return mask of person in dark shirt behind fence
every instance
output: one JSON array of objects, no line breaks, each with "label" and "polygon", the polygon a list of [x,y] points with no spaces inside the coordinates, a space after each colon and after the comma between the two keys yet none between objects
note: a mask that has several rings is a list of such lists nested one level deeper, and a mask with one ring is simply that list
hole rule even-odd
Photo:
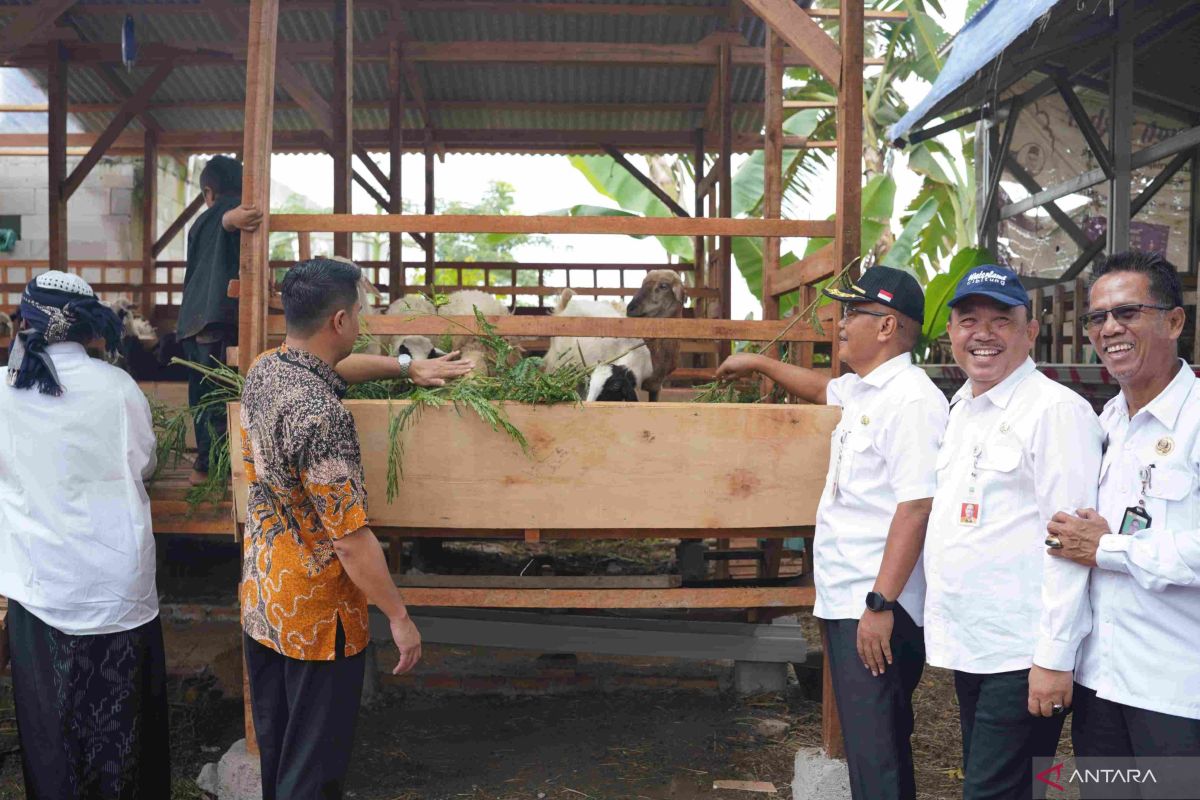
[{"label": "person in dark shirt behind fence", "polygon": [[[262,211],[253,206],[241,204],[242,165],[228,156],[214,156],[201,172],[200,181],[206,208],[188,232],[186,269],[177,329],[177,333],[185,358],[192,362],[212,366],[214,360],[224,362],[226,348],[237,343],[238,304],[236,299],[228,297],[228,282],[239,277],[240,231],[255,231],[262,222]],[[212,438],[225,435],[227,423],[224,407],[214,407],[194,412],[194,423],[197,452],[190,481],[194,484],[202,483],[207,476]],[[216,387],[196,371],[190,371],[188,399],[190,407],[197,407]]]}]

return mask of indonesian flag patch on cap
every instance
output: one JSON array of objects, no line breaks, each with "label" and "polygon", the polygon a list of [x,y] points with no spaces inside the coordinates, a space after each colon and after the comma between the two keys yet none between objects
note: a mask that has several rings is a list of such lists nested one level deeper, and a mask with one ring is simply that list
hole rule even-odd
[{"label": "indonesian flag patch on cap", "polygon": [[893,293],[881,289],[877,291],[877,296],[881,299],[885,301],[890,303],[893,299]]}]

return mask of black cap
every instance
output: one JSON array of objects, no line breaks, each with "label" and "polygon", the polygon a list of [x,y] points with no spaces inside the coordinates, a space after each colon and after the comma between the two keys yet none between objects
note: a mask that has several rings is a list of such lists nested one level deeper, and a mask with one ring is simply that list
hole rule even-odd
[{"label": "black cap", "polygon": [[844,303],[860,303],[875,302],[890,307],[921,324],[924,322],[924,294],[916,279],[910,274],[901,270],[884,266],[876,266],[864,271],[858,280],[841,286],[831,285],[822,291],[826,296]]}]

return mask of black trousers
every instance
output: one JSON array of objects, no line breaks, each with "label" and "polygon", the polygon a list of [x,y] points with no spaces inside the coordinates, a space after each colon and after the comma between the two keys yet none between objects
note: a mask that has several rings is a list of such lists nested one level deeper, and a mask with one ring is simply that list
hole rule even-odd
[{"label": "black trousers", "polygon": [[1044,767],[1049,767],[1055,753],[1064,722],[1064,716],[1042,717],[1028,713],[1028,669],[994,674],[978,674],[955,671],[955,687],[960,709],[963,749],[963,800],[1024,800],[1044,794],[1034,794],[1033,767],[1035,758],[1045,760]]},{"label": "black trousers", "polygon": [[305,661],[288,658],[244,635],[245,656],[249,679],[253,720],[259,748],[264,800],[341,800],[350,758],[354,731],[360,704],[366,661],[365,651],[349,658],[341,655],[344,650],[344,635],[339,624],[336,651],[340,655],[333,661]]},{"label": "black trousers", "polygon": [[[226,348],[236,344],[236,331],[230,331],[221,326],[210,326],[196,336],[179,340],[185,358],[189,361],[207,366],[214,366],[214,360],[224,363]],[[224,405],[215,405],[193,413],[194,430],[197,447],[197,456],[192,467],[201,472],[208,472],[210,448],[214,437],[219,438],[227,433],[227,413]],[[219,387],[194,370],[188,370],[188,405],[194,408]]]},{"label": "black trousers", "polygon": [[14,699],[27,800],[157,800],[170,797],[170,760],[165,658],[160,619],[126,632],[83,636],[66,634],[44,623],[17,602],[9,600],[8,619]]},{"label": "black trousers", "polygon": [[856,649],[858,619],[824,621],[827,633],[832,684],[845,741],[852,797],[856,800],[912,800],[916,797],[911,739],[914,727],[912,695],[922,675],[925,659],[923,631],[901,607],[896,606],[890,644],[895,662],[876,678],[864,667]]},{"label": "black trousers", "polygon": [[[1126,760],[1128,768],[1135,768],[1137,758],[1154,757],[1200,757],[1200,720],[1176,716],[1139,708],[1099,698],[1093,690],[1076,683],[1073,690],[1073,714],[1072,739],[1076,757],[1104,758],[1115,767],[1121,766],[1119,759]],[[1160,782],[1182,777],[1162,772],[1158,778]],[[1088,797],[1086,787],[1081,787],[1082,795]]]}]

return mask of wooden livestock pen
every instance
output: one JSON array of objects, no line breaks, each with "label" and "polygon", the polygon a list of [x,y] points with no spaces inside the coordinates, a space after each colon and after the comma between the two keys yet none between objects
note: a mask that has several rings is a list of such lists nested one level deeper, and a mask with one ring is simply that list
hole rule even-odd
[{"label": "wooden livestock pen", "polygon": [[[244,162],[243,201],[268,209],[272,152],[325,152],[333,157],[334,214],[272,214],[258,232],[241,236],[239,349],[232,358],[242,370],[282,332],[282,318],[272,310],[272,263],[267,259],[270,233],[294,232],[303,258],[313,233],[333,233],[335,254],[350,256],[353,232],[386,233],[389,259],[363,265],[388,300],[434,283],[441,270],[483,269],[511,276],[511,287],[488,286],[495,294],[550,296],[562,290],[543,284],[545,271],[593,272],[591,295],[632,295],[638,287],[594,288],[597,271],[669,266],[683,272],[692,307],[685,319],[594,319],[520,315],[489,319],[504,336],[621,336],[686,340],[713,365],[733,340],[794,343],[793,356],[808,366],[820,352],[838,372],[837,341],[830,313],[821,328],[779,320],[780,298],[793,295],[803,308],[823,282],[859,255],[864,8],[858,0],[845,0],[839,9],[813,9],[789,0],[222,0],[126,4],[65,0],[0,0],[0,65],[26,69],[47,89],[48,104],[5,111],[46,114],[48,134],[0,133],[0,154],[45,155],[50,192],[48,259],[0,262],[0,299],[9,305],[37,269],[95,270],[100,291],[132,295],[159,327],[173,328],[184,266],[158,257],[203,205],[197,197],[161,235],[155,227],[155,162],[196,153],[235,152]],[[475,518],[434,520],[379,501],[371,507],[383,532],[406,537],[501,536],[534,541],[558,537],[752,537],[770,542],[765,574],[777,569],[781,538],[809,534],[826,467],[830,413],[800,406],[710,407],[664,403],[651,407],[512,409],[554,449],[585,419],[621,438],[667,438],[676,449],[657,451],[662,464],[604,452],[604,441],[577,435],[573,458],[594,454],[599,469],[671,468],[681,493],[667,513],[637,512],[614,524],[612,514],[589,514],[568,483],[556,483],[560,512],[522,518],[520,504],[547,492],[545,464],[509,453],[499,456],[503,468],[473,472],[476,487],[499,474],[533,483],[488,496],[507,511],[503,525]],[[664,216],[467,216],[434,214],[436,164],[449,153],[608,154],[663,201]],[[435,262],[435,237],[448,232],[684,236],[695,242],[691,264],[459,264]],[[797,608],[813,604],[811,582],[741,587],[599,590],[418,588],[408,592],[415,605],[578,608],[701,607]],[[148,177],[142,196],[144,242],[142,260],[117,263],[70,259],[68,199],[105,154],[142,156]],[[800,148],[823,148],[836,156],[836,215],[828,220],[781,219],[783,153]],[[730,320],[733,237],[762,239],[763,321]],[[627,154],[687,154],[695,167],[695,193],[687,210],[629,161]],[[762,149],[765,156],[763,218],[731,218],[734,154]],[[183,500],[156,488],[154,525],[158,531],[230,531],[228,504],[189,518]],[[808,65],[839,89],[827,104],[784,101],[784,68]],[[836,141],[816,141],[784,135],[785,115],[815,106],[836,114]],[[474,319],[369,317],[365,327],[374,334],[438,334]],[[424,154],[425,214],[402,213],[401,154]],[[377,482],[381,406],[355,404],[368,468]],[[782,238],[828,239],[832,244],[807,259],[780,266]],[[488,440],[468,425],[442,425],[427,423],[466,450]],[[139,43],[134,66],[118,72],[126,14],[135,22]],[[352,214],[351,184],[362,185],[386,214]],[[825,691],[826,746],[840,748],[831,692]],[[690,452],[679,432],[691,430],[721,458]],[[405,263],[400,250],[405,235],[423,248],[423,262]],[[804,447],[788,454],[777,441],[791,435]],[[517,286],[517,272],[538,274],[535,286]],[[68,113],[81,122],[85,132],[67,132]],[[896,20],[896,12],[868,12],[867,18]],[[676,378],[711,375],[694,367]],[[370,156],[387,153],[387,169]],[[68,153],[83,156],[69,171]]]}]

